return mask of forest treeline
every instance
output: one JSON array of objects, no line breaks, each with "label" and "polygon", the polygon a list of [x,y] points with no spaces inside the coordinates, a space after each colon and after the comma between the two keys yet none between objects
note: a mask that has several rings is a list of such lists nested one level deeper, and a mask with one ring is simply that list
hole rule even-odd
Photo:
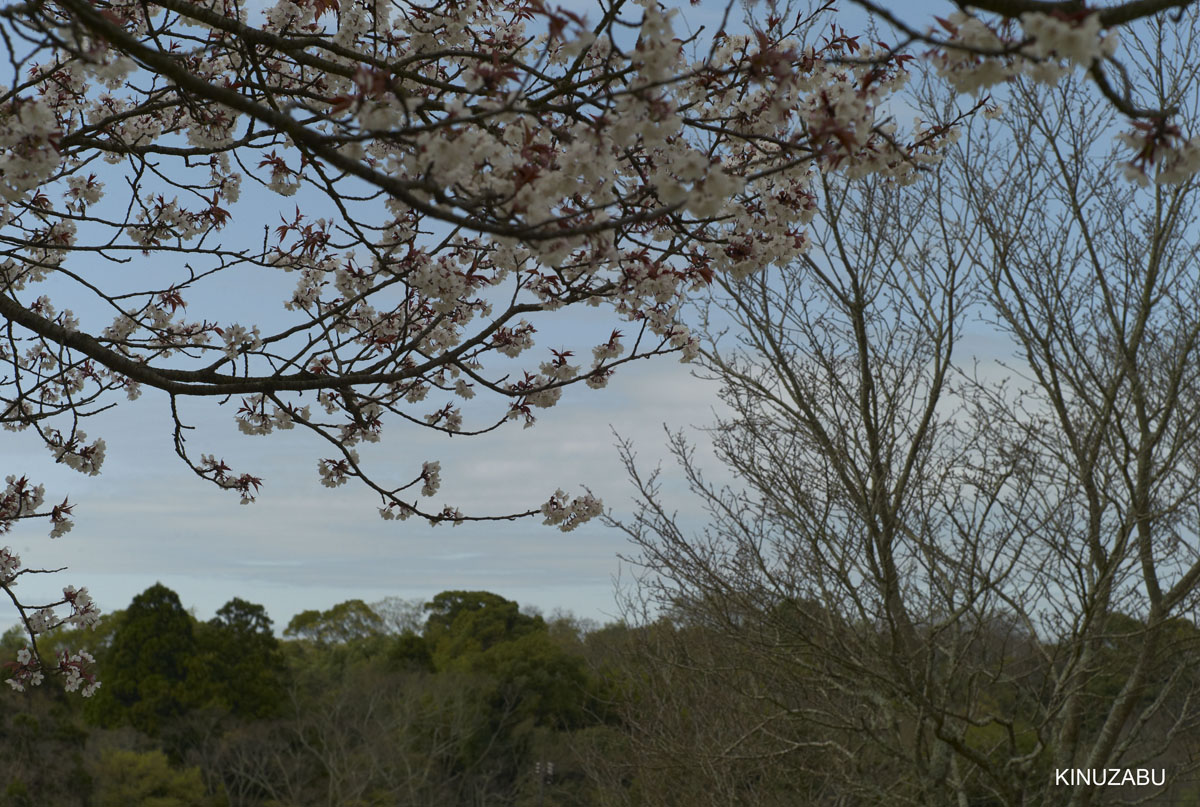
[{"label": "forest treeline", "polygon": [[[841,805],[864,804],[861,784],[892,789],[896,804],[923,803],[925,797],[869,729],[871,705],[846,701],[846,713],[864,712],[864,734],[856,739],[807,719],[816,704],[839,695],[793,674],[751,663],[716,630],[688,616],[687,606],[635,627],[619,621],[602,626],[558,612],[549,618],[489,591],[445,591],[426,603],[394,597],[370,604],[356,599],[296,615],[278,637],[265,607],[235,597],[207,621],[198,620],[169,588],[157,583],[133,599],[128,608],[106,615],[90,637],[104,684],[90,701],[67,695],[56,682],[5,698],[0,726],[0,807],[398,807],[402,805]],[[1034,748],[1035,740],[1027,726],[982,727],[966,739],[981,755],[1009,740]],[[1109,671],[1092,694],[1098,702],[1114,696],[1128,660],[1114,644],[1103,661]],[[1200,755],[1199,739],[1157,753],[1155,765],[1181,770]],[[1178,777],[1157,803],[1196,803],[1200,790],[1189,776]],[[1173,647],[1195,652],[1197,628],[1180,620]],[[0,661],[11,661],[24,642],[15,628],[4,634]],[[761,632],[781,615],[742,616],[740,629]],[[1027,666],[1030,657],[1008,640],[993,650]],[[981,683],[998,702],[1014,695],[1000,678]],[[81,637],[50,634],[42,644],[46,654]],[[974,807],[993,804],[982,786],[969,803]],[[1050,786],[1049,754],[1037,762]],[[1137,620],[1117,615],[1122,628],[1135,629]],[[1011,626],[998,626],[997,636],[1011,637]]]}]

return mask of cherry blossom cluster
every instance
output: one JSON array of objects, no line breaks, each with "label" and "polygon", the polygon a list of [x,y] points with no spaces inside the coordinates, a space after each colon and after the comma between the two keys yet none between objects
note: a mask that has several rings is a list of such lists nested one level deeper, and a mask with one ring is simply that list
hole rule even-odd
[{"label": "cherry blossom cluster", "polygon": [[[1101,82],[1107,82],[1098,65],[1115,58],[1119,42],[1119,31],[1102,27],[1100,10],[1083,9],[1076,12],[1024,12],[1016,19],[1003,19],[993,24],[972,13],[958,12],[938,21],[946,35],[945,45],[929,53],[940,75],[960,92],[975,94],[1022,75],[1035,81],[1052,85],[1076,67],[1093,72]],[[1151,183],[1176,184],[1186,181],[1200,171],[1200,137],[1188,137],[1166,111],[1125,110],[1135,114],[1131,131],[1119,134],[1117,139],[1134,153],[1124,166],[1125,177],[1143,186]],[[1000,105],[988,106],[988,117],[1001,117]],[[1127,100],[1116,98],[1119,107],[1127,107]]]},{"label": "cherry blossom cluster", "polygon": [[100,611],[89,595],[86,586],[77,590],[72,586],[68,586],[63,589],[64,598],[71,609],[71,614],[63,621],[76,627],[92,627],[99,621]]},{"label": "cherry blossom cluster", "polygon": [[40,662],[36,660],[29,648],[23,648],[18,651],[15,662],[5,663],[10,671],[10,676],[7,680],[8,685],[13,689],[19,692],[25,691],[27,687],[40,685],[44,680],[44,674]]},{"label": "cherry blossom cluster", "polygon": [[603,503],[589,494],[571,500],[560,488],[549,501],[541,507],[541,512],[544,517],[544,524],[556,526],[563,531],[570,531],[582,524],[600,515],[603,511]]},{"label": "cherry blossom cluster", "polygon": [[[68,692],[79,692],[84,697],[91,697],[101,685],[91,669],[95,662],[94,657],[84,650],[73,653],[62,651],[53,670],[62,676],[64,689]],[[28,687],[41,685],[45,679],[45,668],[29,648],[22,648],[18,653],[15,661],[7,662],[5,666],[10,670],[10,676],[6,682],[14,691],[23,692]]]},{"label": "cherry blossom cluster", "polygon": [[53,174],[60,162],[59,141],[61,130],[51,105],[40,97],[15,98],[0,111],[0,197],[7,202],[17,201],[34,191]]},{"label": "cherry blossom cluster", "polygon": [[423,463],[421,478],[423,485],[421,491],[421,495],[428,497],[435,495],[440,486],[440,463],[436,461],[432,461]]},{"label": "cherry blossom cluster", "polygon": [[1019,16],[1020,30],[1009,19],[993,25],[972,14],[958,12],[938,21],[948,35],[947,46],[931,54],[939,73],[959,92],[975,93],[1023,74],[1037,81],[1054,84],[1073,67],[1089,68],[1099,60],[1114,57],[1119,39],[1116,30],[1102,30],[1099,13],[1086,11],[1077,14],[1026,12]]},{"label": "cherry blossom cluster", "polygon": [[[86,587],[76,589],[72,585],[63,588],[63,600],[47,605],[38,607],[21,606],[20,609],[30,634],[34,636],[45,634],[65,625],[90,628],[99,621],[100,611],[90,596]],[[6,548],[3,552],[10,561],[13,569],[20,565],[20,559]],[[54,608],[63,605],[70,607],[70,614],[61,619]],[[21,572],[0,579],[0,584],[10,588],[16,583],[11,579]]]},{"label": "cherry blossom cluster", "polygon": [[83,697],[90,697],[100,685],[93,668],[94,658],[85,651],[61,650],[54,665],[45,664],[37,648],[36,638],[65,625],[80,627],[92,627],[98,622],[100,613],[88,596],[85,588],[73,593],[74,599],[66,602],[72,606],[72,614],[61,620],[51,607],[45,607],[28,614],[22,609],[25,626],[32,640],[32,645],[19,650],[16,661],[6,663],[11,675],[8,684],[19,692],[30,686],[36,686],[44,682],[47,672],[61,678],[67,692],[80,690]]},{"label": "cherry blossom cluster", "polygon": [[[0,303],[19,334],[0,354],[16,384],[0,387],[6,427],[38,427],[54,459],[89,475],[99,471],[106,449],[76,427],[84,404],[158,388],[174,397],[234,395],[238,429],[255,437],[298,426],[339,446],[337,455],[318,460],[319,479],[330,488],[358,478],[379,492],[384,517],[467,518],[457,508],[425,509],[410,491],[428,499],[440,486],[440,465],[427,462],[414,480],[394,487],[374,483],[353,447],[378,440],[391,419],[456,434],[482,433],[514,420],[528,427],[574,383],[603,388],[622,363],[669,351],[691,360],[700,346],[679,318],[685,299],[723,273],[736,277],[793,260],[810,246],[804,229],[815,209],[811,185],[820,172],[880,173],[903,183],[935,156],[938,126],[905,135],[879,113],[907,79],[903,57],[834,28],[807,42],[818,17],[775,15],[745,35],[720,32],[708,42],[683,41],[676,12],[649,0],[614,3],[599,27],[533,0],[479,0],[436,7],[379,0],[273,3],[256,15],[237,4],[64,0],[10,24],[35,50],[2,100],[8,202],[0,216],[14,246],[1,257],[5,286],[14,296],[55,276],[93,300],[86,322],[40,295],[34,304]],[[582,349],[537,350],[537,316],[580,304],[608,306],[627,326]],[[251,270],[289,276],[275,312],[260,322],[238,321],[196,302],[238,293],[239,276]],[[252,502],[263,480],[208,454],[189,456],[178,416],[176,450],[198,475]],[[154,281],[142,289],[120,289],[82,263],[157,257]],[[594,509],[588,496],[564,505],[557,492],[540,511],[573,513],[551,521],[568,530]],[[270,228],[267,239],[238,244],[226,236],[234,215]],[[304,202],[281,216],[245,199],[245,187]],[[503,403],[491,416],[473,400],[486,394]]]},{"label": "cherry blossom cluster", "polygon": [[21,558],[9,547],[4,547],[0,549],[0,585],[15,585],[15,578],[21,565]]},{"label": "cherry blossom cluster", "polygon": [[1158,184],[1178,184],[1186,181],[1200,171],[1200,137],[1187,138],[1179,126],[1163,118],[1147,120],[1134,122],[1132,131],[1118,134],[1120,141],[1134,152],[1134,157],[1124,165],[1124,176],[1141,185],[1148,185],[1151,175]]},{"label": "cherry blossom cluster", "polygon": [[60,618],[51,606],[41,607],[27,617],[28,626],[31,633],[35,635],[45,634],[63,625],[70,625],[76,627],[93,627],[100,619],[100,611],[88,593],[86,587],[77,590],[72,586],[63,588],[64,600],[55,605],[69,605],[72,612],[65,618]]},{"label": "cherry blossom cluster", "polygon": [[0,533],[8,532],[17,520],[30,517],[41,507],[45,498],[45,489],[43,485],[34,485],[24,476],[8,475],[5,480],[5,488],[0,497]]},{"label": "cherry blossom cluster", "polygon": [[[46,517],[51,521],[50,538],[57,538],[69,531],[74,526],[71,517],[73,506],[66,499],[51,508],[50,513],[40,512],[45,498],[44,486],[32,484],[27,478],[11,475],[6,478],[5,490],[0,495],[0,534],[8,532],[17,521],[22,519]],[[5,577],[0,574],[0,582]]]},{"label": "cherry blossom cluster", "polygon": [[[31,605],[22,602],[14,590],[23,574],[53,571],[23,568],[20,556],[9,546],[0,548],[0,589],[6,593],[16,608],[31,642],[30,646],[19,651],[16,661],[6,664],[10,672],[9,685],[19,691],[42,683],[48,671],[61,676],[68,691],[82,690],[84,696],[90,696],[100,684],[88,666],[94,661],[86,652],[69,653],[64,651],[55,666],[47,667],[38,651],[37,638],[64,626],[91,628],[99,621],[100,611],[86,588],[64,587],[62,600],[44,605]],[[66,500],[45,512],[43,508],[45,494],[43,486],[33,484],[25,477],[8,476],[0,504],[0,533],[8,532],[20,520],[35,518],[48,518],[52,524],[51,537],[57,537],[70,529],[71,505]],[[55,608],[66,605],[70,613],[61,618]]]},{"label": "cherry blossom cluster", "polygon": [[95,658],[85,651],[79,651],[75,653],[68,653],[64,651],[59,658],[58,670],[64,675],[64,689],[69,692],[79,691],[83,697],[91,697],[102,684],[89,668],[95,663]]}]

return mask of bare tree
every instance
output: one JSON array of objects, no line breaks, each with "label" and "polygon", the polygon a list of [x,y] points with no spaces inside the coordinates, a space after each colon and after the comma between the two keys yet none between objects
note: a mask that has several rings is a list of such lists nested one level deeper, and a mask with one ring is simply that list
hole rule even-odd
[{"label": "bare tree", "polygon": [[[990,305],[999,326],[1014,340],[1030,392],[1023,404],[1003,410],[1014,426],[1024,424],[1040,496],[1023,511],[1024,524],[1051,523],[1025,558],[1031,585],[1013,605],[1031,627],[1062,639],[1046,658],[1056,669],[1048,713],[1055,767],[1099,768],[1152,758],[1195,726],[1194,693],[1178,688],[1195,686],[1196,633],[1190,622],[1181,632],[1180,618],[1194,620],[1200,581],[1200,466],[1200,376],[1197,372],[1200,327],[1194,182],[1169,175],[1144,190],[1104,174],[1116,157],[1102,152],[1099,137],[1115,123],[1071,83],[1053,91],[1017,85],[1013,100],[1013,139],[980,139],[978,150],[964,152],[964,167],[984,179],[969,188],[968,200],[986,231],[983,251],[974,256],[988,285]],[[1194,65],[1198,34],[1194,12],[1188,30],[1173,29],[1160,19],[1136,45],[1140,57],[1134,79],[1147,93],[1196,115],[1199,86]],[[1104,648],[1115,643],[1128,655],[1122,683],[1106,703],[1089,697],[1088,685],[1103,673]],[[1147,739],[1140,730],[1153,720],[1162,724],[1157,737]],[[1005,185],[989,184],[999,166],[1007,168]],[[1071,803],[1087,804],[1090,795],[1077,791]]]},{"label": "bare tree", "polygon": [[588,804],[666,806],[683,804],[840,805],[840,779],[827,773],[842,768],[846,761],[838,749],[825,741],[821,727],[803,724],[777,708],[771,693],[776,681],[769,669],[758,667],[721,633],[678,614],[678,620],[661,619],[640,627],[610,626],[590,641],[609,687],[611,710],[620,723],[606,722],[573,735],[568,742],[593,787]]},{"label": "bare tree", "polygon": [[249,723],[198,748],[198,761],[218,780],[233,804],[250,805],[266,801],[286,805],[331,805],[362,804],[381,799],[397,805],[511,803],[513,784],[502,775],[507,759],[505,730],[511,728],[511,703],[493,710],[483,696],[483,683],[475,676],[387,673],[367,667],[324,673],[302,687],[291,687],[289,706],[279,720]]},{"label": "bare tree", "polygon": [[[780,718],[822,728],[824,740],[869,767],[841,766],[842,791],[863,803],[1088,805],[1155,796],[1190,770],[1179,747],[1198,724],[1200,636],[1194,624],[1200,579],[1200,377],[1200,282],[1194,246],[1194,183],[1160,171],[1162,181],[1145,188],[1117,175],[1120,159],[1107,145],[1116,121],[1086,85],[1068,80],[1049,90],[1016,81],[1005,97],[1004,124],[973,120],[959,147],[960,159],[907,188],[826,181],[817,214],[813,252],[786,271],[723,284],[705,318],[704,367],[720,382],[732,413],[713,428],[715,451],[741,484],[726,488],[706,481],[684,436],[672,435],[671,446],[705,507],[710,526],[692,536],[665,507],[657,473],[646,475],[622,446],[641,504],[624,527],[638,548],[643,598],[706,626],[741,647],[746,709],[769,700]],[[1190,36],[1161,20],[1132,51],[1143,69],[1138,87],[1166,105],[1195,105]],[[986,344],[990,353],[1016,351],[1009,364],[964,355]],[[1132,775],[1138,787],[1095,786]],[[805,746],[796,744],[794,765],[808,765]]]}]

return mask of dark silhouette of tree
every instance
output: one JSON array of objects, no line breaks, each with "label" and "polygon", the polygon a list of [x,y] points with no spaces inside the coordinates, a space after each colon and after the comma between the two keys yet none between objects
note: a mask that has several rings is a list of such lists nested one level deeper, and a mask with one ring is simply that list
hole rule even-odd
[{"label": "dark silhouette of tree", "polygon": [[159,582],[134,598],[114,634],[111,647],[102,659],[103,687],[88,704],[87,712],[94,721],[105,727],[129,725],[149,735],[157,735],[167,721],[182,715],[196,701],[187,684],[199,658],[193,619],[183,607],[176,593]]},{"label": "dark silhouette of tree", "polygon": [[272,632],[272,622],[263,606],[235,598],[223,605],[212,620],[198,626],[197,637],[201,654],[203,682],[197,682],[198,688],[207,688],[206,700],[240,717],[251,718],[271,716],[276,713],[283,699],[286,672],[279,642]]}]

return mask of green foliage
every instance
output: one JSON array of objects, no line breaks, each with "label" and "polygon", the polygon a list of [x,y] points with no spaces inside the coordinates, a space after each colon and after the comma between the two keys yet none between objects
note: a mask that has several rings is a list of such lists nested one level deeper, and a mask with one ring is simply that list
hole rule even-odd
[{"label": "green foliage", "polygon": [[86,632],[87,638],[86,643],[97,660],[102,662],[112,648],[117,631],[125,619],[125,610],[117,609],[102,614],[99,621]]},{"label": "green foliage", "polygon": [[390,596],[370,604],[371,610],[377,614],[383,622],[385,632],[392,635],[397,635],[405,633],[420,633],[423,629],[426,620],[426,616],[423,601],[419,599],[408,599],[397,596]]},{"label": "green foliage", "polygon": [[151,736],[157,735],[165,722],[183,714],[194,701],[187,685],[188,678],[197,663],[198,651],[193,619],[184,609],[176,593],[161,584],[156,584],[135,597],[115,628],[111,646],[102,656],[100,667],[102,685],[96,696],[88,702],[87,715],[93,722],[106,727],[129,725]]},{"label": "green foliage", "polygon": [[440,671],[461,671],[484,676],[492,710],[511,723],[526,722],[534,726],[570,729],[583,725],[589,721],[589,701],[599,687],[589,674],[577,633],[567,623],[557,624],[554,634],[541,616],[520,613],[519,604],[490,592],[474,591],[449,591],[438,594],[425,606],[429,614],[424,635],[433,648],[434,668]]},{"label": "green foliage", "polygon": [[112,638],[99,656],[102,687],[85,709],[92,722],[104,727],[129,726],[155,737],[197,707],[215,707],[218,713],[245,718],[264,718],[276,714],[283,697],[285,669],[283,656],[265,607],[236,598],[225,604],[213,619],[200,625],[185,611],[176,593],[159,584],[138,595],[119,619],[108,623]]},{"label": "green foliage", "polygon": [[102,753],[95,771],[95,792],[93,804],[97,807],[217,807],[224,804],[224,799],[208,797],[198,766],[182,769],[172,768],[165,754],[160,751],[141,752],[109,749]]},{"label": "green foliage", "polygon": [[405,671],[421,671],[432,672],[434,667],[432,653],[428,642],[423,636],[409,632],[405,632],[391,639],[386,652],[386,657],[389,664],[393,669]]},{"label": "green foliage", "polygon": [[468,671],[486,674],[493,682],[495,696],[502,702],[510,705],[510,709],[517,719],[533,721],[536,725],[564,729],[579,727],[587,721],[587,704],[592,686],[584,660],[567,652],[544,631],[525,634],[515,639],[493,645],[483,652],[460,657],[457,665]]},{"label": "green foliage", "polygon": [[324,611],[306,610],[294,616],[284,631],[285,636],[308,640],[320,644],[344,643],[359,639],[382,635],[385,627],[382,619],[363,600],[355,599],[340,603]]},{"label": "green foliage", "polygon": [[209,624],[234,634],[251,637],[268,637],[273,640],[272,622],[263,606],[235,597],[220,608]]},{"label": "green foliage", "polygon": [[6,659],[14,657],[17,651],[28,645],[28,638],[26,632],[20,624],[14,624],[3,633],[0,637],[0,650],[3,650]]},{"label": "green foliage", "polygon": [[263,606],[235,598],[223,606],[212,620],[197,626],[197,642],[202,661],[195,668],[192,685],[196,688],[193,698],[214,705],[239,717],[262,718],[276,714],[283,699],[285,670],[282,652],[272,630],[272,622]]},{"label": "green foliage", "polygon": [[522,614],[517,603],[490,592],[480,591],[446,591],[435,596],[425,607],[429,614],[425,629],[425,637],[433,646],[434,665],[440,670],[449,666],[457,659],[468,654],[483,652],[500,643],[513,641],[531,633],[546,630],[546,623],[541,617]]}]

